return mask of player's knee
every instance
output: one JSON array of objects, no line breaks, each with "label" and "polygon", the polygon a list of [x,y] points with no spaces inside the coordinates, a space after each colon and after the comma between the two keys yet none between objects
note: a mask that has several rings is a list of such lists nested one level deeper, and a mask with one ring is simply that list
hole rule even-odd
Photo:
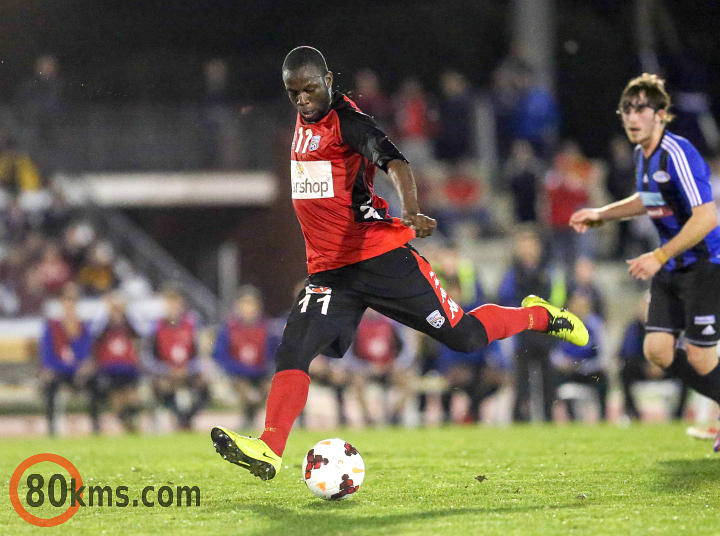
[{"label": "player's knee", "polygon": [[651,363],[664,369],[670,366],[674,357],[674,339],[666,340],[654,337],[648,336],[645,339],[644,348],[643,348],[646,359]]},{"label": "player's knee", "polygon": [[471,325],[465,324],[462,321],[453,329],[452,334],[444,344],[454,351],[465,353],[470,353],[488,344],[488,337],[485,329],[479,321],[477,321]]},{"label": "player's knee", "polygon": [[712,371],[718,365],[718,358],[716,346],[708,347],[701,347],[690,344],[687,344],[687,351],[688,361],[690,364],[699,374],[704,375]]}]

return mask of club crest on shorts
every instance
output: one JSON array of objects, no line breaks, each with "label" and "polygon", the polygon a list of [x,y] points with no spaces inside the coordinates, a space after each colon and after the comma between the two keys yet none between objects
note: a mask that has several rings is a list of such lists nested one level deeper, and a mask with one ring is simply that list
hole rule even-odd
[{"label": "club crest on shorts", "polygon": [[319,294],[326,295],[331,294],[332,290],[330,287],[319,286],[315,285],[310,285],[305,287],[306,294]]},{"label": "club crest on shorts", "polygon": [[444,324],[445,320],[443,316],[438,310],[434,310],[426,319],[429,324],[435,328],[440,328]]}]

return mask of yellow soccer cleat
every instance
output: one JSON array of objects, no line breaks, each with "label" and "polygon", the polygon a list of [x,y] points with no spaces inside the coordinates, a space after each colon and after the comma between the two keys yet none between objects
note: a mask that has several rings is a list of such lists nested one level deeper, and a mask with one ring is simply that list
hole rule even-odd
[{"label": "yellow soccer cleat", "polygon": [[273,479],[280,469],[282,459],[273,452],[264,441],[258,438],[245,437],[221,427],[214,427],[211,432],[211,437],[216,451],[226,460],[248,470],[254,475],[263,480]]},{"label": "yellow soccer cleat", "polygon": [[587,329],[584,324],[577,316],[566,309],[562,309],[552,305],[544,299],[534,295],[528,295],[521,303],[522,307],[527,307],[540,306],[544,308],[548,311],[550,317],[549,319],[548,328],[545,333],[579,346],[585,346],[589,340],[589,335]]}]

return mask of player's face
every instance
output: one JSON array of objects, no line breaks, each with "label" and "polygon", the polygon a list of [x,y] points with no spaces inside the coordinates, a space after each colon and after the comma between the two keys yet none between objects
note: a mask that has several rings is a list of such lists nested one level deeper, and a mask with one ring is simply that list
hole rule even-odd
[{"label": "player's face", "polygon": [[322,73],[316,68],[312,66],[306,66],[293,71],[284,71],[283,78],[288,96],[302,118],[308,123],[315,123],[324,117],[329,112],[331,101],[332,73]]},{"label": "player's face", "polygon": [[631,143],[636,144],[640,144],[644,148],[648,148],[652,142],[653,136],[659,128],[661,131],[663,127],[664,110],[656,111],[649,103],[643,92],[639,96],[626,103],[623,104],[620,111],[625,131]]}]

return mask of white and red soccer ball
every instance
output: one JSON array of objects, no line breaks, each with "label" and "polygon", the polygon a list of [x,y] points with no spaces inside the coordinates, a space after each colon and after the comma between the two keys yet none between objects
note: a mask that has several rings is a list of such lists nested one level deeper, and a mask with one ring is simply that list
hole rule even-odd
[{"label": "white and red soccer ball", "polygon": [[308,488],[314,495],[325,500],[334,500],[343,499],[357,492],[365,477],[365,468],[363,459],[354,447],[342,439],[334,438],[318,442],[307,454],[303,462],[304,472],[303,477]]}]

